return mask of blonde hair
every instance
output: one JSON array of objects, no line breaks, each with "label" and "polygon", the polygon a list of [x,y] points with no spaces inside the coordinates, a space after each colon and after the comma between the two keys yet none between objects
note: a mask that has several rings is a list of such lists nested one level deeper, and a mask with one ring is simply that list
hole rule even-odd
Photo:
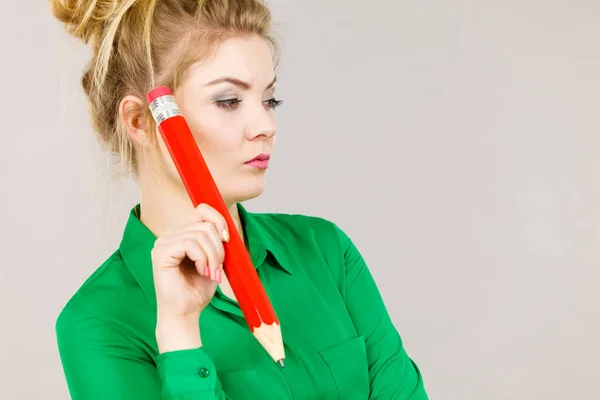
[{"label": "blonde hair", "polygon": [[[83,74],[82,85],[89,102],[93,128],[101,142],[112,155],[116,155],[125,171],[137,175],[138,165],[136,151],[124,129],[119,117],[119,104],[126,95],[133,95],[141,99],[146,106],[139,111],[149,131],[155,127],[145,100],[147,92],[157,86],[166,85],[175,91],[180,85],[189,66],[209,55],[218,44],[227,39],[238,36],[258,35],[272,45],[276,64],[280,48],[271,33],[271,14],[263,0],[49,0],[53,15],[66,26],[68,32],[92,47],[93,57]],[[155,144],[154,135],[148,138]]]}]

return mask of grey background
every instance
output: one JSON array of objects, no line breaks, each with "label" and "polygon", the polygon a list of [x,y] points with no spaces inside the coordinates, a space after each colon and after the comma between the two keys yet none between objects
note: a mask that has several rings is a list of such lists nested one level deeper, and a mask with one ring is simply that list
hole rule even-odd
[{"label": "grey background", "polygon": [[[408,350],[422,370],[431,399],[459,400],[600,399],[600,267],[600,78],[600,4],[596,1],[340,1],[271,1],[278,30],[285,40],[278,92],[285,104],[279,111],[279,140],[264,196],[247,204],[251,210],[313,214],[335,221],[353,237],[369,263]],[[0,17],[2,137],[0,164],[1,237],[0,300],[0,396],[4,399],[67,399],[67,392],[55,344],[54,321],[64,303],[118,244],[128,211],[138,199],[134,182],[111,180],[107,160],[90,129],[85,101],[79,82],[89,50],[63,32],[42,1],[4,1]]]}]

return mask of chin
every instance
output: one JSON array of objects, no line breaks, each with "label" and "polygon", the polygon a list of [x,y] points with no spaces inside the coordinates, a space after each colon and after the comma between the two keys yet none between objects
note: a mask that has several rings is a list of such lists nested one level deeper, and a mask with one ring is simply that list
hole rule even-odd
[{"label": "chin", "polygon": [[232,202],[238,203],[254,199],[260,196],[264,192],[265,186],[265,182],[264,177],[254,177],[254,179],[250,178],[240,180],[237,185],[231,187],[228,198],[232,199]]}]

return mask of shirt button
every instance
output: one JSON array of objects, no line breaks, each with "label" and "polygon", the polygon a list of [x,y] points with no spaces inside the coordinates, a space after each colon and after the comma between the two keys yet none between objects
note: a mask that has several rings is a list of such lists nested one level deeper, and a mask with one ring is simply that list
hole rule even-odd
[{"label": "shirt button", "polygon": [[199,371],[199,375],[203,378],[205,378],[209,376],[210,375],[210,371],[206,368],[201,368]]}]

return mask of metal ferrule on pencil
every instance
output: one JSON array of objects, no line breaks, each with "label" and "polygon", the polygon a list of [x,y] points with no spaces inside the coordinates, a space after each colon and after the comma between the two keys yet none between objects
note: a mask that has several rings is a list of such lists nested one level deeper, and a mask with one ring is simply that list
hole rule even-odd
[{"label": "metal ferrule on pencil", "polygon": [[157,124],[159,125],[167,119],[172,117],[182,115],[173,96],[171,95],[164,95],[157,98],[151,102],[149,106],[153,117]]}]

